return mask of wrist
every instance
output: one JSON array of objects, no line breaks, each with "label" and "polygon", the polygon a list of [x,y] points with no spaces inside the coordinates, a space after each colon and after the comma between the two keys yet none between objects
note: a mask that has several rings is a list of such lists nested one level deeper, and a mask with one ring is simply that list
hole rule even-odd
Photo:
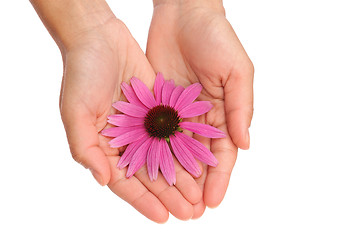
[{"label": "wrist", "polygon": [[209,9],[210,10],[224,13],[223,1],[221,0],[153,0],[154,9],[155,8],[164,5],[170,6],[183,9],[184,10],[191,10],[197,8]]},{"label": "wrist", "polygon": [[115,17],[107,4],[104,0],[64,0],[58,1],[36,0],[30,0],[42,21],[57,44],[62,52],[68,48],[69,48],[78,36],[105,23]]}]

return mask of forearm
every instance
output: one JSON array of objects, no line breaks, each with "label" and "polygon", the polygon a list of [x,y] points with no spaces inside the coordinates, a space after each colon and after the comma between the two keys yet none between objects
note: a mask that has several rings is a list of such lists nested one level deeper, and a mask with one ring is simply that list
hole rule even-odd
[{"label": "forearm", "polygon": [[30,0],[40,18],[62,51],[70,46],[72,42],[79,34],[102,24],[114,17],[114,15],[107,4],[104,0]]}]

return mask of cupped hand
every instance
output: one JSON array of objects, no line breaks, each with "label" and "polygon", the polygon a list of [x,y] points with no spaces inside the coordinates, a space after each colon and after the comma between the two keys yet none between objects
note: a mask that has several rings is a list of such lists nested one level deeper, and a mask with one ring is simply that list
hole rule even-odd
[{"label": "cupped hand", "polygon": [[125,99],[121,91],[120,84],[124,81],[128,82],[133,75],[142,80],[151,88],[155,78],[155,73],[144,54],[123,23],[114,18],[103,24],[81,33],[72,39],[72,43],[63,52],[64,72],[60,100],[60,108],[70,147],[73,158],[85,167],[90,169],[97,181],[102,185],[108,185],[111,190],[134,207],[145,216],[156,222],[165,222],[168,218],[168,211],[178,218],[187,220],[193,216],[193,205],[201,200],[201,192],[193,178],[178,166],[177,175],[177,185],[170,187],[161,175],[156,182],[150,182],[144,166],[135,176],[128,179],[125,177],[126,169],[120,170],[116,168],[120,153],[123,149],[113,149],[108,146],[109,139],[101,135],[100,131],[108,126],[107,121],[107,116],[116,112],[111,106],[113,102]]},{"label": "cupped hand", "polygon": [[173,78],[177,84],[186,86],[199,81],[204,88],[198,100],[206,100],[211,101],[214,107],[210,112],[203,116],[190,120],[212,125],[227,133],[227,137],[223,139],[214,139],[210,140],[195,134],[192,136],[200,141],[211,150],[219,161],[218,167],[204,167],[203,174],[197,181],[203,193],[203,200],[194,207],[194,218],[201,216],[205,210],[205,206],[216,207],[222,201],[229,183],[230,176],[237,157],[237,147],[248,150],[250,141],[248,128],[251,122],[253,111],[253,78],[254,72],[252,63],[246,53],[230,24],[226,19],[223,7],[218,5],[182,4],[171,3],[167,2],[155,5],[153,16],[148,38],[147,53],[148,60],[156,71],[162,71],[166,78]]}]

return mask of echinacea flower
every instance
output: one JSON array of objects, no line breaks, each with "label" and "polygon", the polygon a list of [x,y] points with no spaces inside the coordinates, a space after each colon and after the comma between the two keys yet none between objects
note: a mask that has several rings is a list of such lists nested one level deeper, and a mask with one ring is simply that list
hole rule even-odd
[{"label": "echinacea flower", "polygon": [[148,175],[151,181],[157,180],[159,167],[169,185],[175,184],[176,177],[172,152],[184,168],[191,174],[196,177],[201,176],[201,171],[196,159],[209,165],[214,167],[219,163],[214,156],[205,146],[193,138],[182,133],[184,129],[209,138],[222,138],[226,135],[221,131],[211,126],[199,123],[182,121],[185,118],[189,118],[199,116],[208,112],[212,108],[212,104],[208,101],[202,101],[194,102],[202,90],[202,86],[198,83],[193,84],[184,89],[182,86],[175,86],[174,81],[165,81],[162,74],[158,73],[154,85],[154,96],[144,83],[134,77],[131,80],[131,86],[123,82],[121,86],[123,93],[129,102],[119,101],[114,103],[113,107],[122,113],[108,116],[108,122],[116,127],[105,129],[102,132],[103,136],[116,137],[109,141],[110,147],[117,148],[128,145],[121,157],[117,165],[119,169],[129,166],[125,177],[131,177],[145,164],[147,164]]}]

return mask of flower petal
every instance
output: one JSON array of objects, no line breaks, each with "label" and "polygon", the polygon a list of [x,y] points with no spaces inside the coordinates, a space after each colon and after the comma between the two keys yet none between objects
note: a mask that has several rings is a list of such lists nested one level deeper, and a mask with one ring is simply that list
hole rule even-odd
[{"label": "flower petal", "polygon": [[214,106],[208,101],[199,101],[197,102],[191,103],[191,104],[185,107],[179,111],[179,116],[182,118],[188,118],[192,117],[199,116],[206,113],[211,110],[211,108]]},{"label": "flower petal", "polygon": [[127,99],[129,103],[136,105],[143,108],[147,109],[145,105],[141,102],[135,93],[135,92],[131,86],[124,82],[122,82],[121,87],[123,93]]},{"label": "flower petal", "polygon": [[164,84],[164,80],[163,75],[159,72],[156,77],[154,85],[154,91],[155,99],[158,106],[161,102],[162,98],[162,89]]},{"label": "flower petal", "polygon": [[210,138],[222,138],[226,137],[225,133],[218,129],[209,125],[199,123],[191,122],[182,122],[178,125],[180,125],[180,127],[188,130],[200,135]]},{"label": "flower petal", "polygon": [[135,152],[139,147],[142,143],[144,143],[146,139],[142,138],[137,141],[129,144],[122,155],[121,156],[118,162],[117,166],[120,170],[121,169],[128,165],[133,156]]},{"label": "flower petal", "polygon": [[160,142],[160,168],[163,175],[169,185],[174,185],[176,182],[176,175],[175,170],[173,157],[169,147],[165,139],[161,139]]},{"label": "flower petal", "polygon": [[136,141],[147,136],[148,134],[144,128],[139,128],[141,129],[136,129],[132,131],[127,132],[109,141],[109,144],[111,148],[118,148],[126,145]]},{"label": "flower petal", "polygon": [[139,99],[144,105],[150,109],[157,105],[153,95],[151,92],[143,82],[138,79],[134,77],[132,77],[131,82],[131,84],[136,94]]},{"label": "flower petal", "polygon": [[121,112],[128,115],[135,117],[141,118],[145,117],[148,112],[146,109],[133,104],[128,103],[123,101],[114,102],[112,106]]},{"label": "flower petal", "polygon": [[108,123],[112,124],[116,126],[126,127],[129,126],[139,126],[144,124],[144,119],[135,117],[133,117],[123,114],[116,114],[112,115],[109,115],[108,118]]},{"label": "flower petal", "polygon": [[170,106],[173,107],[174,107],[179,97],[184,90],[184,87],[180,86],[177,86],[173,91],[170,98],[169,103]]},{"label": "flower petal", "polygon": [[129,127],[115,127],[104,129],[101,132],[101,133],[103,136],[112,137],[117,137],[126,133],[129,132],[142,128],[144,127],[140,126],[131,126]]},{"label": "flower petal", "polygon": [[149,150],[147,154],[147,168],[149,177],[151,181],[155,181],[157,179],[161,155],[160,157],[161,150],[161,146],[160,141],[158,138],[153,138],[152,142],[149,148]]},{"label": "flower petal", "polygon": [[145,164],[148,151],[153,139],[152,138],[148,138],[145,142],[141,144],[132,157],[132,158],[128,167],[127,173],[126,176],[128,178],[134,175],[135,171],[136,172]]},{"label": "flower petal", "polygon": [[195,177],[199,177],[201,174],[201,170],[198,164],[191,153],[181,139],[175,136],[170,136],[170,142],[174,153],[178,160],[185,169]]},{"label": "flower petal", "polygon": [[178,99],[174,107],[175,109],[179,111],[180,110],[186,106],[192,103],[199,95],[202,89],[202,88],[201,84],[197,83],[194,83],[186,88],[181,94]]},{"label": "flower petal", "polygon": [[169,103],[170,97],[175,87],[173,83],[170,81],[165,81],[164,86],[163,84],[162,95],[162,104],[164,105],[168,105]]},{"label": "flower petal", "polygon": [[179,138],[180,138],[190,151],[196,159],[200,160],[208,165],[215,167],[218,165],[218,161],[209,149],[204,146],[203,144],[191,137],[179,132],[178,132],[174,135]]}]

